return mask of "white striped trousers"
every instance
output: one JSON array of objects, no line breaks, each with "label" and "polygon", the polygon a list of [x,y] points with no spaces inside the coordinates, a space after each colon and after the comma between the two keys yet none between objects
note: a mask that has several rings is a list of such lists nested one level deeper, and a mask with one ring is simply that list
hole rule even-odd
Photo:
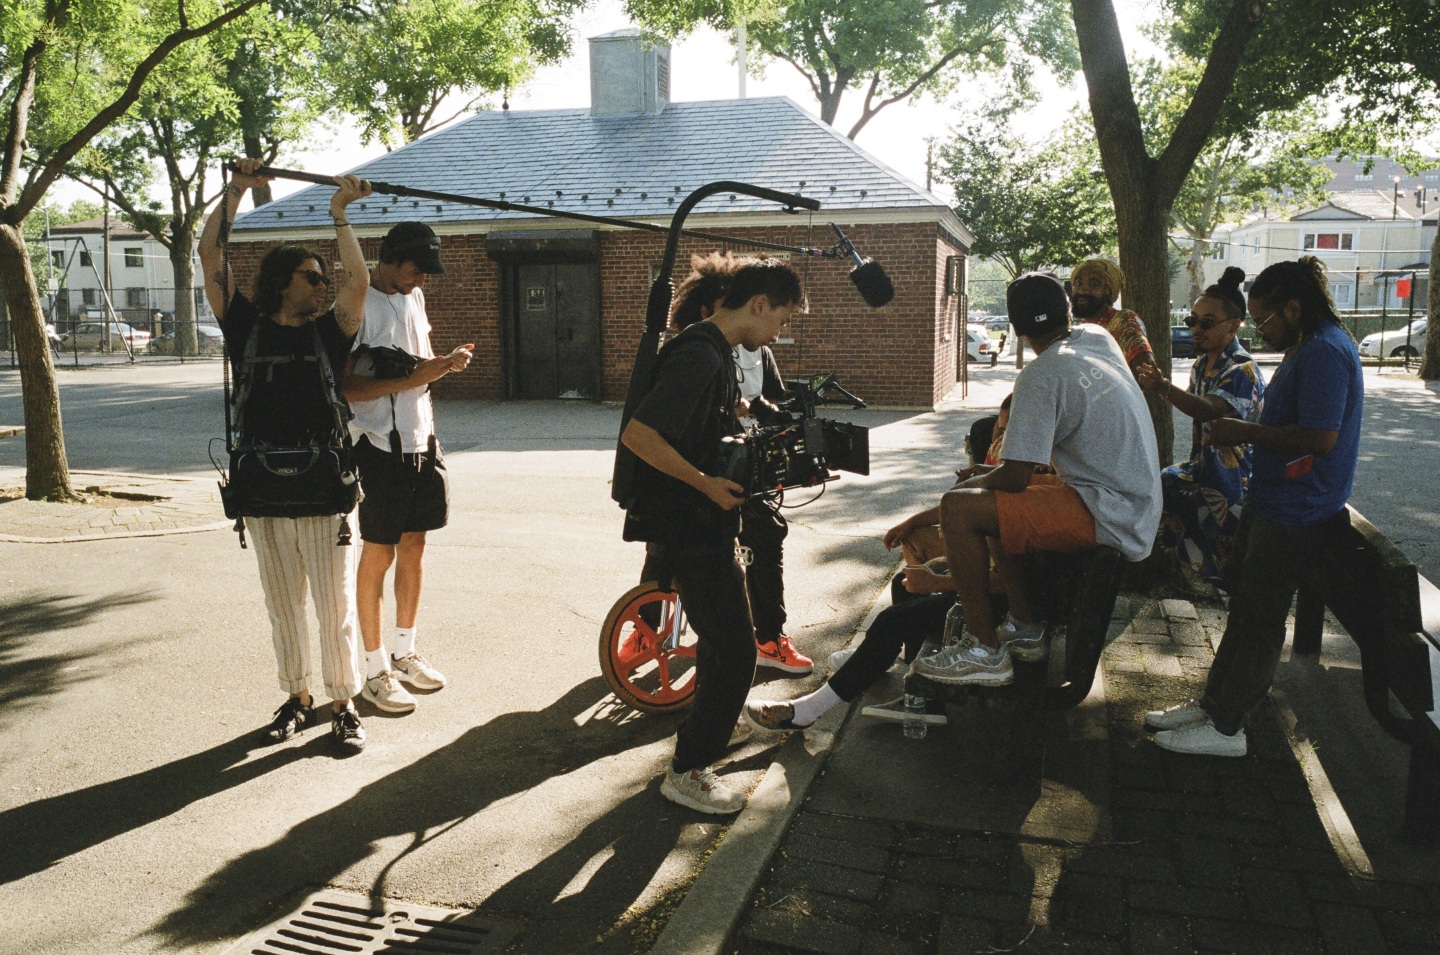
[{"label": "white striped trousers", "polygon": [[348,699],[358,694],[362,684],[355,597],[356,546],[336,547],[339,516],[291,518],[244,518],[256,553],[266,605],[270,617],[280,688],[291,696],[310,689],[312,661],[308,625],[306,581],[315,604],[319,627],[323,683],[326,693],[333,699]]}]

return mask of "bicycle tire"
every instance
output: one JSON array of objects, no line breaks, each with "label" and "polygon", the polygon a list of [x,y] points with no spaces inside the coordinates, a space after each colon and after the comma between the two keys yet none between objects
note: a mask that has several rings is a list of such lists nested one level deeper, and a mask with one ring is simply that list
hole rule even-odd
[{"label": "bicycle tire", "polygon": [[[675,621],[673,591],[662,590],[656,582],[644,582],[628,591],[612,606],[601,629],[599,647],[600,666],[610,688],[621,701],[635,709],[654,714],[677,712],[692,704],[695,687],[695,645],[693,633],[670,652],[658,648]],[[660,632],[640,616],[642,608],[667,604],[671,607],[669,612],[663,612]]]}]

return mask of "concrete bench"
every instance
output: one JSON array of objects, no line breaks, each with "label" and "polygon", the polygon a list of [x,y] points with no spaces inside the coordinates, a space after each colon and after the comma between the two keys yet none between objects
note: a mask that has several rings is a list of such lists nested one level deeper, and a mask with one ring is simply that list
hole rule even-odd
[{"label": "concrete bench", "polygon": [[1060,625],[1053,627],[1049,658],[1045,662],[1029,663],[1014,661],[1015,679],[1004,687],[971,686],[940,684],[916,673],[906,677],[907,692],[956,704],[976,696],[1030,702],[1051,710],[1075,707],[1088,695],[1104,648],[1125,561],[1116,550],[1102,545],[1078,554],[1037,553],[1021,559],[1039,616]]},{"label": "concrete bench", "polygon": [[[1411,747],[1403,832],[1406,837],[1426,843],[1440,843],[1440,713],[1440,590],[1424,578],[1402,552],[1359,513],[1348,507],[1314,558],[1313,568],[1302,581],[1297,597],[1293,650],[1299,654],[1319,654],[1325,609],[1329,609],[1360,649],[1362,686],[1367,707],[1385,732]],[[1392,696],[1403,712],[1393,709]]]}]

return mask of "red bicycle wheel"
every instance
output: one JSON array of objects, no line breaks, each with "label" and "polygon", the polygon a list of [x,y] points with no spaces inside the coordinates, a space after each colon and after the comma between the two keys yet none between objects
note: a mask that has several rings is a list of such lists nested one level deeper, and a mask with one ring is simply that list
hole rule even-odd
[{"label": "red bicycle wheel", "polygon": [[682,626],[679,640],[672,649],[666,649],[667,639],[680,623],[675,592],[663,590],[654,582],[646,582],[634,587],[619,599],[608,614],[601,631],[599,653],[602,672],[615,695],[629,706],[648,713],[668,713],[682,709],[691,703],[695,689],[695,636]]}]

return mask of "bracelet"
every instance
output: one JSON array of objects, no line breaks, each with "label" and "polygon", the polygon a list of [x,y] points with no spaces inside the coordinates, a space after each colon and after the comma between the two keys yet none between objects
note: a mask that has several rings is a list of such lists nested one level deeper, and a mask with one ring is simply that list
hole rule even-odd
[{"label": "bracelet", "polygon": [[333,221],[336,228],[348,227],[351,224],[346,220],[337,218]]}]

